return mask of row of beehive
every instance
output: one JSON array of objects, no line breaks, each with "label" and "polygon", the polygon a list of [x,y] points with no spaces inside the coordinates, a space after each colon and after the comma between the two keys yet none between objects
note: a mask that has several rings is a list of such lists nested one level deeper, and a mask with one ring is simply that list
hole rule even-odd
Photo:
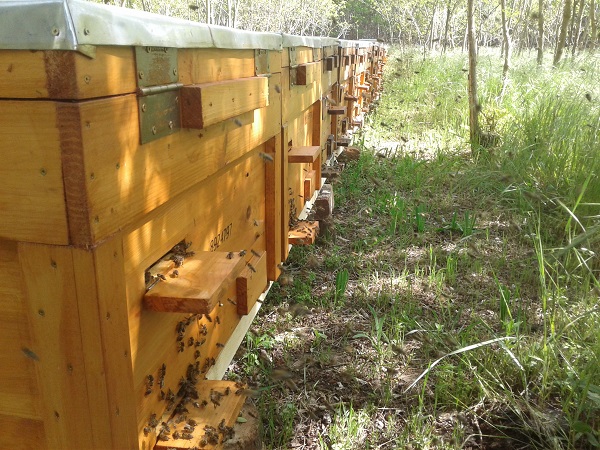
[{"label": "row of beehive", "polygon": [[[278,264],[286,259],[289,241],[312,241],[314,234],[296,223],[297,214],[321,184],[320,166],[349,128],[357,124],[379,86],[385,49],[375,42],[309,38],[227,30],[82,2],[43,1],[0,6],[0,31],[4,48],[0,50],[0,152],[4,163],[0,168],[0,294],[2,301],[0,348],[0,448],[150,449],[158,442],[172,448],[188,448],[216,438],[199,429],[177,440],[160,425],[177,410],[202,421],[224,422],[218,440],[226,435],[244,398],[233,383],[197,381],[206,377],[245,314],[255,310],[258,296],[279,274]],[[31,23],[15,30],[16,17],[31,17]],[[301,228],[299,237],[289,230],[291,224]]]}]

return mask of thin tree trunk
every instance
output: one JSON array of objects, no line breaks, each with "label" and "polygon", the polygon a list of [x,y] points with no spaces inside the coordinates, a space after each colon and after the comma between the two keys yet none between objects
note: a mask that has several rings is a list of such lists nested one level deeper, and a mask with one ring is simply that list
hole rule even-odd
[{"label": "thin tree trunk", "polygon": [[447,4],[446,18],[444,30],[443,44],[442,49],[442,53],[445,54],[446,52],[448,40],[448,34],[449,30],[452,11],[450,3]]},{"label": "thin tree trunk", "polygon": [[508,82],[508,74],[510,66],[511,49],[512,45],[511,44],[510,37],[507,24],[506,11],[506,0],[500,0],[501,8],[502,30],[505,49],[504,61],[502,77],[503,84],[500,96],[501,97],[503,96],[507,86]]},{"label": "thin tree trunk", "polygon": [[544,0],[538,0],[538,37],[537,60],[537,64],[542,66],[543,60],[544,33]]},{"label": "thin tree trunk", "polygon": [[561,24],[557,41],[553,64],[555,66],[559,63],[564,49],[566,37],[571,16],[571,7],[572,5],[571,0],[565,0],[563,11]]},{"label": "thin tree trunk", "polygon": [[468,88],[469,100],[470,139],[471,149],[473,156],[476,156],[479,150],[480,142],[480,132],[478,118],[480,106],[478,102],[476,69],[477,65],[477,46],[475,37],[474,22],[474,0],[467,0],[467,38],[468,44],[469,66]]},{"label": "thin tree trunk", "polygon": [[595,0],[590,0],[590,15],[589,13],[590,18],[591,32],[590,49],[593,50],[596,48],[597,40],[597,28],[595,12]]},{"label": "thin tree trunk", "polygon": [[574,57],[579,45],[582,18],[583,14],[583,10],[585,6],[584,0],[581,0],[580,3],[578,13],[576,17],[575,30],[572,43],[573,46],[572,51],[572,56]]},{"label": "thin tree trunk", "polygon": [[570,26],[566,42],[566,46],[571,45],[573,45],[574,39],[574,31],[576,19],[576,16],[577,10],[581,2],[581,0],[573,0],[571,15],[570,22]]}]

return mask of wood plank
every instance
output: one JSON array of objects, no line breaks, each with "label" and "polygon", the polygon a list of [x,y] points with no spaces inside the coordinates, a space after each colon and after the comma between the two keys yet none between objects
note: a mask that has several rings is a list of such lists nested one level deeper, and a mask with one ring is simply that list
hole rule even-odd
[{"label": "wood plank", "polygon": [[321,98],[321,81],[320,79],[306,86],[290,86],[289,68],[283,68],[282,73],[282,123],[286,123],[298,116],[313,104]]},{"label": "wood plank", "polygon": [[134,357],[130,343],[130,328],[126,298],[126,286],[132,281],[125,277],[123,243],[121,234],[117,234],[114,238],[97,247],[93,253],[97,294],[90,296],[90,301],[95,301],[98,306],[100,325],[103,364],[105,369],[106,386],[111,434],[112,448],[138,448],[138,435],[136,428],[135,403],[132,364]]},{"label": "wood plank", "polygon": [[[0,347],[2,351],[0,355],[0,386],[0,411],[4,414],[25,418],[40,419],[39,404],[39,392],[34,364],[32,358],[27,358],[23,352],[22,348],[32,348],[32,344],[22,284],[23,283],[16,242],[0,240],[0,296],[2,300],[0,314]],[[0,430],[6,430],[3,425]]]},{"label": "wood plank", "polygon": [[287,259],[289,252],[288,231],[290,218],[289,187],[289,165],[288,160],[289,148],[291,146],[288,123],[284,123],[281,130],[281,183],[282,203],[280,207],[282,211],[281,218],[281,227],[283,231],[281,242],[281,256],[283,262]]},{"label": "wood plank", "polygon": [[182,126],[186,128],[200,129],[250,111],[268,106],[269,98],[269,81],[266,76],[255,77],[185,86],[181,90],[181,104]]},{"label": "wood plank", "polygon": [[285,230],[282,227],[282,202],[283,200],[281,178],[282,178],[282,163],[281,132],[265,143],[265,153],[269,154],[273,159],[273,164],[265,164],[265,231],[267,260],[266,264],[267,268],[267,276],[270,281],[274,281],[279,277],[280,273],[279,265],[282,261],[281,244],[283,234]]},{"label": "wood plank", "polygon": [[[197,383],[197,390],[199,397],[198,402],[202,405],[205,401],[207,405],[199,409],[193,408],[186,414],[187,420],[192,419],[196,424],[188,439],[179,438],[174,440],[173,433],[177,431],[180,435],[185,432],[184,428],[186,421],[175,424],[167,441],[158,441],[154,447],[155,450],[180,449],[189,449],[193,448],[214,449],[222,448],[221,442],[223,438],[225,427],[233,427],[246,399],[242,388],[231,381],[220,381],[204,380]],[[217,442],[213,444],[207,436],[206,427],[212,427],[216,432]]]},{"label": "wood plank", "polygon": [[0,50],[0,71],[4,74],[0,82],[0,98],[23,98],[84,99],[136,92],[135,65],[132,47],[101,46],[96,48],[95,58],[89,58],[77,52],[53,50],[49,51]]},{"label": "wood plank", "polygon": [[319,230],[319,225],[318,221],[299,221],[296,226],[289,230],[289,242],[294,245],[309,245],[314,244],[317,235]]},{"label": "wood plank", "polygon": [[37,372],[38,383],[41,390],[41,414],[49,448],[92,448],[93,442],[90,432],[92,415],[89,408],[81,334],[78,314],[77,293],[75,288],[72,256],[70,248],[20,243],[18,249],[27,300],[27,312],[32,333],[32,344],[31,353]]},{"label": "wood plank", "polygon": [[346,114],[347,108],[346,106],[329,106],[328,109],[328,114],[333,115],[342,115]]},{"label": "wood plank", "polygon": [[312,83],[318,79],[321,72],[321,65],[320,61],[309,63],[301,64],[296,67],[291,69],[292,81],[294,85],[302,85],[304,86]]},{"label": "wood plank", "polygon": [[240,50],[212,49],[178,49],[178,63],[179,81],[185,85],[198,84],[252,77],[255,75],[254,49]]},{"label": "wood plank", "polygon": [[93,252],[73,248],[73,257],[75,281],[77,296],[84,362],[85,367],[89,409],[93,415],[90,432],[93,439],[95,448],[112,448],[111,434],[112,435],[110,418],[111,412],[109,407],[105,365],[103,355],[102,337],[100,322],[107,318],[101,318],[97,298],[96,270]]},{"label": "wood plank", "polygon": [[197,252],[196,254],[185,259],[185,263],[178,269],[178,277],[166,277],[165,281],[160,282],[144,295],[144,304],[147,309],[159,312],[171,312],[195,314],[208,314],[213,310],[229,287],[234,283],[246,266],[246,260],[242,252]]},{"label": "wood plank", "polygon": [[236,298],[238,315],[247,315],[254,306],[259,296],[264,292],[268,285],[267,278],[267,263],[266,252],[250,253],[250,259],[246,255],[247,262],[241,274],[236,280],[236,290],[237,294]]},{"label": "wood plank", "polygon": [[304,180],[304,187],[303,191],[304,201],[305,203],[311,199],[312,198],[313,186],[315,173],[314,171],[310,171],[307,175]]},{"label": "wood plank", "polygon": [[0,101],[0,153],[2,160],[0,167],[0,203],[2,211],[2,219],[0,223],[0,237],[13,240],[65,245],[69,243],[60,148],[59,132],[56,126],[56,114],[53,102]]},{"label": "wood plank", "polygon": [[[295,47],[296,59],[296,65],[308,63],[313,61],[313,49],[308,47]],[[289,48],[284,48],[282,53],[281,68],[290,67]]]},{"label": "wood plank", "polygon": [[288,157],[289,163],[312,163],[316,161],[320,155],[320,146],[303,146],[301,147],[292,147],[289,152]]},{"label": "wood plank", "polygon": [[2,427],[0,434],[0,448],[15,450],[44,450],[48,448],[45,440],[44,425],[42,421],[33,419],[21,418],[8,415],[0,414],[0,424]]},{"label": "wood plank", "polygon": [[274,74],[271,78],[270,94],[271,106],[243,114],[237,117],[242,126],[232,121],[226,121],[209,127],[199,132],[195,130],[185,130],[150,143],[140,146],[137,118],[137,101],[135,96],[125,96],[86,102],[80,105],[83,143],[84,167],[86,190],[80,194],[87,196],[88,209],[85,213],[91,226],[90,235],[74,243],[83,246],[93,244],[141,218],[156,208],[240,158],[280,131],[281,123],[280,95],[274,86],[281,83],[279,74]]},{"label": "wood plank", "polygon": [[0,98],[48,98],[48,93],[46,79],[44,57],[44,52],[40,51],[16,50],[3,50],[0,50],[0,71],[3,75],[0,79]]}]

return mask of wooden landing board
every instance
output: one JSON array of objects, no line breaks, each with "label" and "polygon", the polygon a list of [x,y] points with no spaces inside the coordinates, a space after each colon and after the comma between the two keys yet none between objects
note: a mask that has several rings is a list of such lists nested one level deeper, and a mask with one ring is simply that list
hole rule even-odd
[{"label": "wooden landing board", "polygon": [[[188,405],[189,412],[185,414],[187,421],[182,421],[178,424],[172,424],[170,434],[165,434],[169,440],[158,440],[153,450],[182,449],[200,448],[205,449],[217,449],[222,448],[225,427],[232,427],[235,423],[239,413],[246,399],[242,389],[234,382],[228,381],[217,381],[203,380],[196,385],[199,396],[198,403],[202,406],[206,401],[206,405],[199,408]],[[189,433],[190,439],[173,439],[173,432],[184,433]],[[207,427],[213,427],[216,433],[216,444],[212,443],[208,436],[212,433],[207,431]],[[196,424],[191,432],[184,430],[185,425],[190,423],[191,418]]]},{"label": "wooden landing board", "polygon": [[185,86],[181,90],[181,106],[182,126],[185,128],[200,129],[247,112],[267,106],[269,101],[269,88],[268,77],[250,77],[234,80]]},{"label": "wooden landing board", "polygon": [[245,256],[246,260],[246,265],[240,275],[236,280],[236,294],[237,312],[241,315],[247,315],[255,304],[259,296],[264,292],[268,285],[267,278],[267,262],[266,251],[251,253]]},{"label": "wooden landing board", "polygon": [[319,225],[318,221],[299,221],[294,228],[290,229],[288,235],[288,240],[290,244],[297,245],[310,245],[314,243],[319,230]]},{"label": "wooden landing board", "polygon": [[347,108],[346,106],[330,106],[328,109],[328,114],[333,115],[342,115],[346,114]]},{"label": "wooden landing board", "polygon": [[312,163],[316,161],[320,154],[320,146],[303,146],[301,147],[292,147],[288,154],[288,163]]},{"label": "wooden landing board", "polygon": [[241,252],[200,252],[184,260],[184,265],[178,268],[179,275],[175,278],[170,274],[166,276],[166,280],[158,283],[144,295],[144,304],[146,308],[154,311],[199,314],[209,314],[218,303],[222,295],[235,281],[240,275],[246,264],[246,260]]}]

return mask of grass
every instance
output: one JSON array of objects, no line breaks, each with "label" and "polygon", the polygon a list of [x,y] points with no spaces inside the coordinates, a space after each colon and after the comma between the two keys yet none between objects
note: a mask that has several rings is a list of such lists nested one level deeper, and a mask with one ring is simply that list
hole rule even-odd
[{"label": "grass", "polygon": [[557,69],[536,66],[532,58],[515,59],[507,91],[500,99],[502,62],[496,52],[481,52],[479,68],[484,131],[488,138],[475,161],[468,147],[465,58],[461,53],[423,59],[412,52],[393,51],[386,69],[384,94],[376,111],[369,115],[361,141],[365,147],[358,162],[350,163],[335,186],[336,204],[332,232],[312,247],[295,247],[290,254],[285,284],[275,284],[237,361],[237,372],[263,391],[257,402],[263,419],[265,442],[268,449],[476,449],[590,449],[600,447],[600,293],[598,253],[600,249],[600,60],[592,55],[570,60]]}]

